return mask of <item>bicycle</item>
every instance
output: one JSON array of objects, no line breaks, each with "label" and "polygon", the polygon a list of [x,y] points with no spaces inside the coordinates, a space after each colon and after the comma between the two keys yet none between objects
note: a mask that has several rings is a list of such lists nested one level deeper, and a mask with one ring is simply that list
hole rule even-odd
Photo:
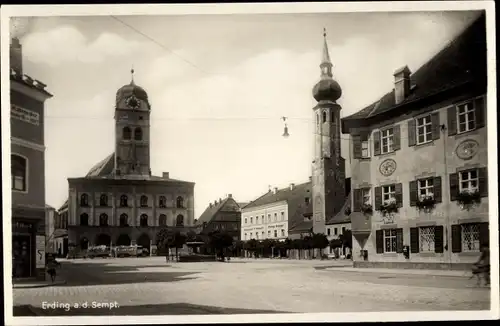
[{"label": "bicycle", "polygon": [[481,278],[485,280],[485,284],[486,286],[490,284],[490,266],[488,265],[481,265],[477,263],[473,264],[472,271],[472,273],[469,279],[469,280],[475,277],[477,278],[477,286],[481,286]]}]

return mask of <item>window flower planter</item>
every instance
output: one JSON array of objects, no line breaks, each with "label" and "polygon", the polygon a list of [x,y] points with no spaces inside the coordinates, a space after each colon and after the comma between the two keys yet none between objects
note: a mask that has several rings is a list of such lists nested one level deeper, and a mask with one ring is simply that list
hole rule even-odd
[{"label": "window flower planter", "polygon": [[373,209],[372,205],[368,204],[362,204],[361,208],[361,212],[365,214],[366,215],[371,215],[373,213]]},{"label": "window flower planter", "polygon": [[417,200],[416,205],[417,210],[422,211],[426,213],[430,213],[434,209],[436,204],[436,200],[434,198],[433,194],[426,194],[428,195],[423,195]]},{"label": "window flower planter", "polygon": [[469,210],[478,205],[481,203],[481,197],[479,191],[475,190],[477,191],[463,191],[458,194],[457,198],[457,202],[460,207],[464,210]]},{"label": "window flower planter", "polygon": [[395,199],[391,199],[391,200],[381,204],[380,208],[378,209],[380,213],[384,216],[390,215],[394,213],[397,213],[399,209]]}]

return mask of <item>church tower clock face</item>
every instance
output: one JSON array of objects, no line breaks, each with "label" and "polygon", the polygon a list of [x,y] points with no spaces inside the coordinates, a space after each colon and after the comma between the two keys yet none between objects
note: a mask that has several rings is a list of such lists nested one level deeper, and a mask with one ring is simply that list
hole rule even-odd
[{"label": "church tower clock face", "polygon": [[128,107],[135,110],[139,109],[140,105],[140,100],[135,97],[136,96],[132,96],[128,98],[127,97],[126,103]]}]

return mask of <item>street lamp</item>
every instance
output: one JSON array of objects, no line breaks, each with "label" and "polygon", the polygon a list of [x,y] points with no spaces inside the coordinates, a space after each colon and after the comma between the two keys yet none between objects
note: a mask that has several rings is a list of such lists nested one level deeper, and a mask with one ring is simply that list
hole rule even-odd
[{"label": "street lamp", "polygon": [[286,117],[282,117],[282,119],[284,122],[284,132],[282,136],[285,138],[288,138],[289,137],[288,128],[286,122],[287,117],[286,119]]}]

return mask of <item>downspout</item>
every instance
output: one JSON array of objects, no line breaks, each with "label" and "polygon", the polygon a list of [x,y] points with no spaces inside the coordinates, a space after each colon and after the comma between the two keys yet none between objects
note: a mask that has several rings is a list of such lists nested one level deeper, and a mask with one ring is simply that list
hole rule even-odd
[{"label": "downspout", "polygon": [[450,199],[451,197],[449,193],[450,191],[449,177],[447,161],[447,137],[446,132],[447,128],[445,124],[441,124],[441,130],[443,134],[444,158],[444,169],[445,175],[443,179],[443,188],[446,187],[446,192],[448,195],[446,199],[445,206],[445,218],[446,224],[445,233],[446,243],[445,247],[447,252],[446,254],[450,270],[452,268],[451,251],[450,245],[451,243],[450,239],[451,233],[449,230],[450,228]]}]

